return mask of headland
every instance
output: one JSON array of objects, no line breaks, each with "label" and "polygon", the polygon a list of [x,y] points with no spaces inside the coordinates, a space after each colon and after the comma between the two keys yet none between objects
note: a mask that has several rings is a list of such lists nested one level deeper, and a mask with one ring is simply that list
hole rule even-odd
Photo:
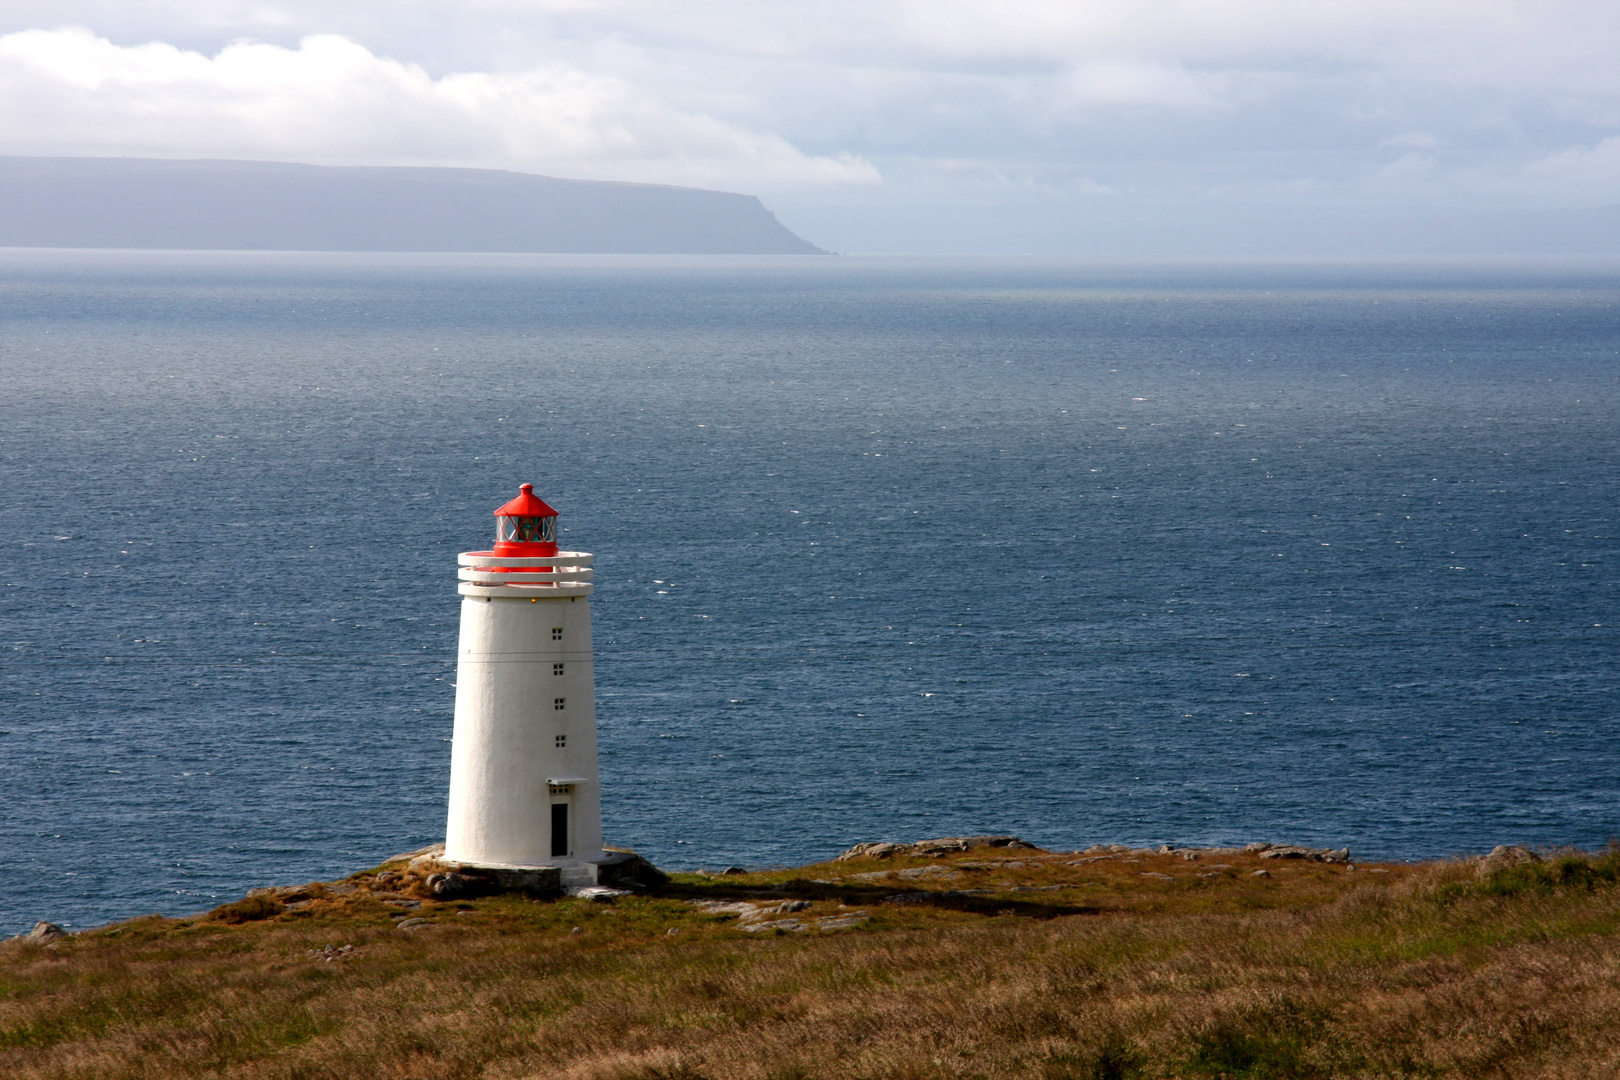
[{"label": "headland", "polygon": [[570,1077],[585,1080],[764,1080],[768,1078],[1443,1077],[1609,1076],[1620,1056],[1620,852],[1538,852],[1502,847],[1486,857],[1414,864],[1358,862],[1351,851],[1270,844],[1191,850],[1106,846],[1061,853],[1005,836],[858,845],[836,860],[804,867],[664,875],[627,852],[603,886],[569,892],[546,882],[450,883],[433,849],[406,854],[342,880],[262,891],[188,919],[149,917],[67,935],[47,928],[0,945],[0,1073],[10,1077]]},{"label": "headland", "polygon": [[621,254],[816,254],[822,251],[785,228],[756,196],[664,185],[575,180],[487,169],[318,166],[283,162],[117,158],[0,158],[0,246],[42,248]]}]

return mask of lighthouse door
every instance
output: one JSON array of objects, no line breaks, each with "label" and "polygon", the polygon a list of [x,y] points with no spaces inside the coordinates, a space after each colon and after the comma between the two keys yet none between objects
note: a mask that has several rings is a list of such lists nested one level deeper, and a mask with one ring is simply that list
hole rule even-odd
[{"label": "lighthouse door", "polygon": [[551,857],[566,857],[570,854],[569,831],[569,805],[566,801],[551,803]]}]

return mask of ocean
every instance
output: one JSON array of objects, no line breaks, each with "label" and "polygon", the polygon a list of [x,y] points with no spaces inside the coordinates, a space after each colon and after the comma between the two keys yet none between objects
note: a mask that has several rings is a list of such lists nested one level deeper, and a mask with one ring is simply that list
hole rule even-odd
[{"label": "ocean", "polygon": [[1058,850],[1100,843],[1203,845],[1268,840],[1350,848],[1357,858],[1418,859],[1482,851],[1497,843],[1599,846],[1620,831],[1616,481],[1620,474],[1620,264],[1610,262],[1105,262],[1074,259],[666,258],[0,251],[0,773],[0,933],[205,909],[259,885],[333,878],[442,838],[453,704],[456,552],[489,546],[493,510],[527,480],[559,511],[563,546],[597,554],[594,619],[606,834],[668,868],[786,865],[827,858],[860,841],[1005,831]]}]

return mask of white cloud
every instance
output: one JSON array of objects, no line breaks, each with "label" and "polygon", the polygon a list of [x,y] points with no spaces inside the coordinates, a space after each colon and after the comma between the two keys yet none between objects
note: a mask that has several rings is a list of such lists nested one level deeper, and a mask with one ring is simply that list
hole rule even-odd
[{"label": "white cloud", "polygon": [[1604,191],[1613,197],[1620,193],[1620,136],[1609,136],[1589,148],[1583,146],[1573,147],[1530,164],[1523,172],[1525,178],[1534,182],[1546,182],[1583,189],[1587,188]]},{"label": "white cloud", "polygon": [[[1612,0],[1372,0],[1317,4],[1286,0],[498,0],[0,0],[0,72],[0,152],[255,157],[338,163],[468,164],[583,177],[692,183],[815,201],[1124,204],[1134,198],[1200,215],[1210,199],[1267,210],[1281,203],[1536,206],[1616,202],[1608,139],[1620,133],[1620,6]],[[35,30],[64,18],[95,31]]]},{"label": "white cloud", "polygon": [[1373,172],[1365,181],[1366,188],[1384,201],[1437,204],[1465,202],[1487,205],[1525,205],[1549,207],[1578,207],[1614,203],[1620,195],[1620,136],[1609,136],[1591,145],[1576,145],[1523,163],[1495,162],[1449,167],[1435,154],[1409,151]]},{"label": "white cloud", "polygon": [[1459,180],[1512,202],[1529,202],[1545,205],[1586,206],[1620,201],[1620,136],[1608,136],[1589,146],[1573,146],[1533,161],[1503,176],[1496,169],[1476,171],[1463,176]]},{"label": "white cloud", "polygon": [[0,153],[263,158],[334,164],[435,164],[509,168],[568,176],[724,186],[873,183],[879,176],[870,164],[851,154],[806,155],[780,135],[756,131],[706,114],[672,107],[625,79],[555,62],[511,72],[460,72],[433,77],[421,66],[380,56],[342,35],[308,35],[295,47],[238,41],[210,56],[161,43],[121,46],[81,28],[20,31],[0,38]]},{"label": "white cloud", "polygon": [[1227,108],[1225,80],[1219,76],[1199,75],[1177,66],[1117,60],[1084,64],[1069,72],[1062,80],[1062,94],[1079,106],[1145,106],[1197,111]]}]

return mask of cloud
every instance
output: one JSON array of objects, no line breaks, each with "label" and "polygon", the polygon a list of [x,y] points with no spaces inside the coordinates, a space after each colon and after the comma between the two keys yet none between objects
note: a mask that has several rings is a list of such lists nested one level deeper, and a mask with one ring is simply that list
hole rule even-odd
[{"label": "cloud", "polygon": [[1438,140],[1430,133],[1418,131],[1403,133],[1381,140],[1378,145],[1382,148],[1400,148],[1418,150],[1435,150],[1439,144]]},{"label": "cloud", "polygon": [[27,30],[0,36],[0,153],[262,158],[329,164],[426,164],[495,167],[568,176],[721,186],[862,184],[880,179],[874,166],[852,154],[808,155],[780,135],[750,129],[702,112],[675,108],[623,78],[556,62],[505,72],[456,72],[433,77],[421,66],[380,56],[343,35],[317,34],[304,37],[295,48],[249,41],[232,42],[211,56],[159,42],[123,47],[82,28]]},{"label": "cloud", "polygon": [[1515,173],[1498,181],[1495,176],[1469,177],[1490,191],[1504,193],[1513,201],[1531,201],[1542,204],[1579,206],[1620,201],[1620,136],[1608,136],[1589,147],[1584,145],[1573,146],[1529,163]]},{"label": "cloud", "polygon": [[[1613,202],[1607,138],[1620,134],[1620,23],[1613,0],[1381,0],[1319,4],[1281,0],[473,0],[4,0],[0,15],[0,121],[0,152],[250,157],[338,163],[482,165],[581,177],[685,183],[760,192],[770,199],[868,203],[1078,200],[1106,191],[1111,205],[1137,198],[1199,214],[1211,198],[1232,205],[1560,205]],[[95,30],[37,30],[65,18]]]},{"label": "cloud", "polygon": [[1605,191],[1612,196],[1620,192],[1620,136],[1611,136],[1603,139],[1591,147],[1577,146],[1532,163],[1523,170],[1526,179],[1584,188],[1588,187]]},{"label": "cloud", "polygon": [[1576,207],[1613,204],[1620,190],[1620,136],[1608,136],[1591,145],[1575,145],[1522,163],[1496,162],[1449,168],[1441,159],[1428,152],[1409,151],[1367,176],[1365,186],[1386,201],[1432,204],[1463,201],[1496,206],[1525,205],[1549,207]]},{"label": "cloud", "polygon": [[1198,111],[1226,108],[1225,80],[1217,76],[1201,76],[1183,68],[1162,64],[1115,60],[1084,64],[1067,73],[1062,82],[1062,94],[1076,105],[1113,107],[1127,105]]}]

